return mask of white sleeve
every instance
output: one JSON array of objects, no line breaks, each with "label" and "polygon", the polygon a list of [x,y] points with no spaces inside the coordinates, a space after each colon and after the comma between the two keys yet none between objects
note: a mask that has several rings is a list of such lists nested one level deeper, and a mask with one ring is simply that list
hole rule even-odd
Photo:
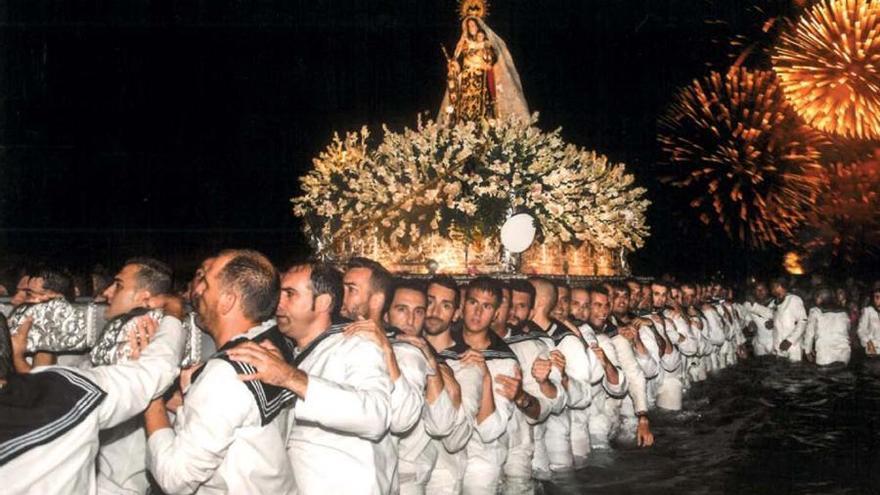
[{"label": "white sleeve", "polygon": [[426,377],[428,372],[428,364],[420,350],[408,344],[397,344],[392,347],[402,375],[394,382],[390,400],[391,408],[391,433],[401,434],[410,430],[420,419],[425,402]]},{"label": "white sleeve", "polygon": [[152,400],[163,393],[173,382],[179,371],[178,367],[182,356],[185,343],[185,335],[180,320],[166,315],[160,322],[157,332],[152,341],[140,355],[139,359],[80,371],[94,381],[107,395],[97,409],[98,421],[101,429],[110,428],[144,411]]},{"label": "white sleeve", "polygon": [[654,332],[645,326],[641,326],[638,331],[640,340],[647,350],[647,354],[635,353],[636,357],[644,375],[645,379],[651,379],[657,376],[660,371],[660,362],[659,349]]},{"label": "white sleeve", "polygon": [[437,438],[446,436],[452,433],[455,426],[456,410],[445,388],[439,395],[432,405],[426,402],[423,417],[425,431],[430,435]]},{"label": "white sleeve", "polygon": [[350,339],[359,341],[350,347],[346,353],[346,368],[344,380],[340,383],[312,375],[308,376],[308,385],[305,398],[297,401],[293,411],[297,420],[310,421],[325,427],[358,436],[369,440],[378,441],[389,429],[391,420],[390,405],[390,398],[392,386],[382,352],[379,347],[361,337],[355,336]]},{"label": "white sleeve", "polygon": [[217,359],[208,361],[196,382],[188,389],[184,404],[178,412],[174,429],[164,428],[156,431],[148,438],[147,459],[148,467],[159,485],[166,493],[194,493],[199,486],[210,478],[223,461],[229,447],[235,439],[238,429],[244,426],[259,425],[256,401],[230,363]]},{"label": "white sleeve", "polygon": [[611,339],[628,384],[628,391],[633,401],[635,412],[647,411],[648,407],[646,379],[636,359],[630,343],[622,336],[618,335]]},{"label": "white sleeve", "polygon": [[556,348],[564,355],[566,360],[565,371],[569,378],[566,392],[568,396],[567,406],[576,409],[582,409],[588,407],[591,401],[591,355],[586,352],[586,347],[580,339],[572,335],[563,338]]},{"label": "white sleeve", "polygon": [[[862,311],[858,322],[857,333],[860,339],[862,346],[866,348],[869,341],[874,341],[877,333],[878,320],[873,317],[874,311],[869,307],[865,307]],[[876,347],[880,342],[874,342]]]},{"label": "white sleeve", "polygon": [[617,367],[619,380],[617,385],[607,384],[607,380],[603,381],[603,386],[606,392],[611,396],[615,398],[621,398],[625,396],[628,391],[628,384],[626,376],[622,369],[618,355],[615,346],[607,336],[604,335],[600,337],[596,337],[597,343],[613,366]]},{"label": "white sleeve", "polygon": [[482,399],[482,387],[483,373],[481,369],[474,365],[466,365],[455,370],[455,376],[461,390],[461,404],[456,414],[455,426],[450,434],[442,439],[443,444],[447,451],[453,453],[461,450],[466,446],[476,425],[475,419]]},{"label": "white sleeve", "polygon": [[804,351],[808,353],[812,352],[814,345],[814,341],[817,336],[817,332],[819,320],[821,313],[818,309],[814,308],[809,315],[805,329],[803,343]]},{"label": "white sleeve", "polygon": [[708,337],[711,344],[717,346],[723,345],[726,341],[726,337],[723,320],[720,314],[713,308],[706,311],[709,330]]},{"label": "white sleeve", "polygon": [[788,340],[794,344],[799,344],[803,336],[805,330],[807,315],[802,300],[798,297],[793,300],[790,309],[791,313],[790,314],[793,319],[794,326],[793,330],[788,339]]},{"label": "white sleeve", "polygon": [[674,343],[682,354],[686,356],[695,356],[699,351],[699,342],[686,319],[680,316],[673,320],[673,324],[676,328],[678,334],[684,337],[684,339]]},{"label": "white sleeve", "polygon": [[[491,415],[483,420],[480,424],[476,425],[476,430],[481,440],[485,443],[489,443],[499,438],[506,432],[508,423],[516,407],[514,403],[509,400],[498,393],[494,393],[495,410]],[[515,376],[516,359],[495,359],[487,362],[493,381],[493,393],[495,390],[495,384],[494,379],[499,375]]]},{"label": "white sleeve", "polygon": [[535,355],[530,356],[526,356],[527,360],[521,360],[520,364],[522,368],[523,380],[523,390],[537,400],[540,405],[540,410],[537,418],[532,418],[528,415],[524,415],[526,421],[530,424],[537,424],[543,422],[552,413],[556,413],[560,411],[564,408],[566,401],[566,394],[564,389],[561,384],[561,378],[556,378],[555,374],[551,374],[549,381],[556,387],[556,393],[555,397],[551,398],[545,395],[537,381],[532,374],[531,370],[537,358],[549,359],[549,351],[543,343],[540,347],[541,352]]}]

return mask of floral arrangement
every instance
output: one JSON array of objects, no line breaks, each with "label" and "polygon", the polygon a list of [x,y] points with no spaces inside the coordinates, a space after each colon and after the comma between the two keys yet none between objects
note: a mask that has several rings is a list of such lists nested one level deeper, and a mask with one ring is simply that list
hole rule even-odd
[{"label": "floral arrangement", "polygon": [[302,195],[292,200],[294,214],[304,219],[304,230],[320,253],[364,234],[376,235],[393,250],[412,249],[425,239],[439,235],[446,238],[463,236],[468,242],[498,237],[502,224],[513,213],[528,212],[537,220],[541,240],[577,245],[588,244],[613,249],[633,250],[641,247],[648,234],[644,213],[649,203],[644,197],[645,190],[634,186],[634,179],[621,164],[611,164],[605,157],[564,142],[558,129],[549,133],[537,128],[537,114],[528,121],[514,119],[464,123],[451,127],[419,119],[417,128],[394,132],[385,127],[381,143],[371,148],[368,129],[335,136],[329,146],[314,159],[314,168],[301,178]]}]

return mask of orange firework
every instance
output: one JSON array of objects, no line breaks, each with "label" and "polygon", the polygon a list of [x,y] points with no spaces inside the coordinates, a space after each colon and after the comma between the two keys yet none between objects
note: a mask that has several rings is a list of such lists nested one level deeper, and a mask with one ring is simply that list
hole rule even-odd
[{"label": "orange firework", "polygon": [[677,187],[687,188],[693,195],[689,205],[698,210],[700,219],[707,225],[715,219],[730,236],[737,237],[753,248],[778,243],[792,236],[811,208],[823,184],[823,176],[819,164],[819,135],[801,122],[785,99],[772,72],[735,68],[725,74],[714,72],[682,89],[670,109],[660,120],[660,144],[669,162],[680,165],[666,181]]},{"label": "orange firework", "polygon": [[811,213],[806,232],[809,236],[805,246],[809,251],[824,252],[832,258],[840,258],[848,262],[853,262],[866,255],[876,254],[880,236],[880,217],[876,214],[880,208],[880,148],[875,157],[851,164],[835,163],[826,168],[829,182],[827,190],[819,199],[816,210]]},{"label": "orange firework", "polygon": [[815,6],[800,19],[792,31],[782,35],[772,58],[775,70],[779,77],[782,88],[796,110],[809,124],[821,130],[849,137],[864,139],[880,139],[880,0],[826,0]]}]

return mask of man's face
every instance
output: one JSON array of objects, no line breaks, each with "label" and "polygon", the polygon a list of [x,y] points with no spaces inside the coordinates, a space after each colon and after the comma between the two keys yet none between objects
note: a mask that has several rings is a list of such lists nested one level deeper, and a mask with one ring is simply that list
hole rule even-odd
[{"label": "man's face", "polygon": [[311,274],[311,267],[303,266],[290,270],[283,275],[281,281],[281,292],[278,306],[276,310],[276,319],[279,330],[287,336],[295,339],[304,335],[317,317],[315,309],[315,299],[310,280]]},{"label": "man's face", "polygon": [[551,313],[551,316],[559,320],[567,319],[570,311],[571,299],[570,289],[567,287],[557,287],[557,302]]},{"label": "man's face", "polygon": [[[626,314],[631,308],[629,292],[621,290],[613,291],[613,302],[611,310],[612,310],[614,314],[621,315]],[[603,294],[599,295],[604,298],[607,304],[609,298]],[[591,304],[591,311],[595,308],[595,304]],[[593,297],[595,297],[594,293]]]},{"label": "man's face", "polygon": [[773,283],[772,285],[771,283],[771,291],[775,298],[782,298],[785,294],[785,290],[783,286],[781,284],[777,283]]},{"label": "man's face", "polygon": [[769,292],[766,284],[760,283],[754,286],[754,296],[758,302],[764,302],[768,298]]},{"label": "man's face", "polygon": [[640,305],[644,307],[650,307],[652,302],[651,293],[651,285],[643,285],[641,292],[641,298]]},{"label": "man's face", "polygon": [[506,288],[502,290],[502,299],[492,323],[493,328],[498,329],[505,329],[508,321],[511,310],[511,291]]},{"label": "man's face", "polygon": [[194,292],[197,285],[199,281],[204,275],[206,271],[207,264],[216,258],[211,257],[204,260],[194,273],[193,277],[189,284],[189,289],[186,295],[188,302],[192,305],[194,305]]},{"label": "man's face", "polygon": [[11,299],[10,303],[13,307],[17,307],[27,302],[28,295],[27,291],[30,277],[26,275],[20,278],[16,286],[16,291],[14,295]]},{"label": "man's face", "polygon": [[138,265],[130,264],[124,266],[115,276],[112,282],[104,291],[102,295],[108,303],[108,307],[105,311],[105,317],[109,319],[129,312],[138,307],[146,307],[150,296],[149,292],[139,288],[137,276],[139,269]]},{"label": "man's face", "polygon": [[874,292],[872,295],[872,301],[875,308],[880,308],[880,292]]},{"label": "man's face", "polygon": [[370,299],[372,295],[371,282],[372,273],[370,269],[360,267],[349,269],[345,274],[343,279],[344,289],[344,297],[341,312],[342,316],[354,320],[361,318],[367,319],[369,315],[369,307]]},{"label": "man's face", "polygon": [[455,304],[455,290],[443,286],[438,284],[430,284],[427,290],[427,310],[425,322],[425,331],[430,335],[439,335],[447,331],[452,323],[456,318],[458,310]]},{"label": "man's face", "polygon": [[694,305],[697,301],[696,290],[690,287],[684,287],[681,291],[681,297],[683,305],[689,307]]},{"label": "man's face", "polygon": [[681,291],[678,287],[674,287],[670,289],[669,296],[669,304],[676,308],[681,307],[682,301],[681,295]]},{"label": "man's face", "polygon": [[573,289],[571,295],[570,315],[575,319],[581,321],[587,321],[590,313],[590,299],[589,292],[584,289]]},{"label": "man's face", "polygon": [[627,282],[627,286],[629,290],[629,294],[633,296],[631,298],[633,301],[633,303],[637,303],[639,298],[638,296],[641,292],[641,284],[634,282]]},{"label": "man's face", "polygon": [[61,294],[51,290],[46,289],[44,286],[44,279],[39,277],[30,277],[25,292],[25,303],[38,303],[47,301],[61,296]]},{"label": "man's face", "polygon": [[511,307],[507,322],[515,326],[529,319],[531,308],[531,298],[530,294],[524,292],[512,291],[511,298]]},{"label": "man's face", "polygon": [[602,329],[606,322],[610,309],[610,305],[607,295],[595,292],[591,294],[590,301],[590,308],[589,321],[592,326],[597,329]]},{"label": "man's face", "polygon": [[470,290],[466,292],[463,316],[464,330],[473,333],[480,333],[488,329],[496,314],[498,302],[492,293],[479,290]]},{"label": "man's face", "polygon": [[667,287],[654,284],[651,287],[651,301],[654,307],[658,308],[662,308],[666,306],[668,302],[668,291]]},{"label": "man's face", "polygon": [[220,310],[219,306],[220,300],[223,290],[219,275],[225,265],[230,259],[227,257],[223,257],[206,260],[205,264],[206,268],[204,275],[200,278],[193,291],[194,304],[200,327],[212,330],[217,328],[217,324],[220,320]]},{"label": "man's face", "polygon": [[414,336],[421,336],[425,320],[427,302],[425,294],[420,291],[407,288],[400,288],[395,291],[390,307],[386,315],[386,322],[395,327],[407,335]]}]

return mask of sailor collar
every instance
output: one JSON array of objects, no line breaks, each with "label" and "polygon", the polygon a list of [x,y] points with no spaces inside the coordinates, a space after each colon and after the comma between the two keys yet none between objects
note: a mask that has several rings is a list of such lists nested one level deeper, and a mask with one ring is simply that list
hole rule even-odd
[{"label": "sailor collar", "polygon": [[[488,347],[481,352],[485,360],[502,359],[512,359],[516,360],[516,356],[504,340],[495,334],[493,330],[488,330],[487,335],[490,343]],[[470,347],[465,343],[462,334],[463,330],[460,323],[457,328],[453,329],[451,334],[455,344],[451,347],[440,352],[439,354],[443,359],[459,360]]]},{"label": "sailor collar", "polygon": [[[249,375],[257,373],[257,369],[251,365],[243,362],[235,361],[229,358],[227,351],[247,341],[258,343],[265,341],[269,341],[278,349],[287,362],[296,361],[293,357],[293,347],[276,326],[268,327],[261,325],[231,339],[218,349],[216,353],[208,359],[220,359],[230,364],[238,375]],[[264,383],[258,380],[251,380],[243,382],[252,395],[259,410],[262,426],[269,424],[283,409],[295,401],[296,396],[288,389]],[[204,366],[193,373],[192,382],[195,383],[203,370]],[[326,338],[327,330],[313,341],[307,349],[318,343],[319,339]],[[304,349],[297,358],[305,354]]]}]

